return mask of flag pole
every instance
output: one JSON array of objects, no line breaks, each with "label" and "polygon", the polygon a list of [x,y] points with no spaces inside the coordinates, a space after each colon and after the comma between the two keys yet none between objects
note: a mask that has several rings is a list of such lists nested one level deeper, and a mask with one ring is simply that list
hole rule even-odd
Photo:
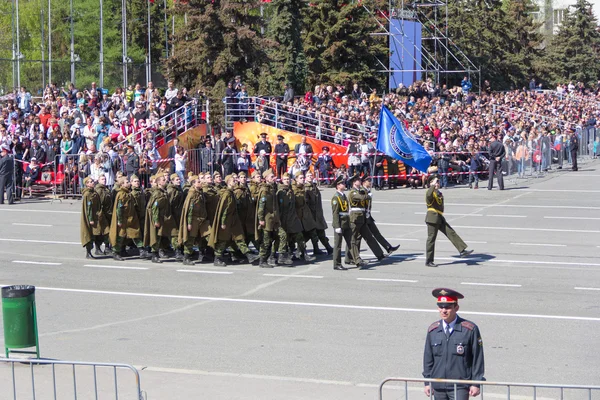
[{"label": "flag pole", "polygon": [[147,60],[147,64],[146,79],[147,83],[151,81],[151,38],[150,21],[151,17],[150,10],[150,4],[153,0],[148,0],[147,3],[147,21],[148,39]]}]

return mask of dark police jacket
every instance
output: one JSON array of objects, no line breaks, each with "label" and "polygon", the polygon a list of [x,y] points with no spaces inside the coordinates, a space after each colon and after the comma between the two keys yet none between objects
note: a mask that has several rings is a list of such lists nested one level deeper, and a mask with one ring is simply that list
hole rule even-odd
[{"label": "dark police jacket", "polygon": [[[434,322],[428,329],[424,350],[423,373],[424,378],[472,380],[484,380],[484,356],[482,339],[478,327],[473,323],[458,316],[453,332],[447,338],[444,332],[442,320]],[[437,383],[433,382],[432,386],[434,390],[448,389],[453,391],[453,384]],[[468,385],[458,387],[468,387]]]}]

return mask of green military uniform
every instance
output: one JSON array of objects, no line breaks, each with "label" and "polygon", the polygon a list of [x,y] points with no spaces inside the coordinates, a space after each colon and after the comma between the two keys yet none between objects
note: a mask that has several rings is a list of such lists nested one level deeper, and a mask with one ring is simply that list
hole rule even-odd
[{"label": "green military uniform", "polygon": [[104,233],[100,225],[99,220],[102,213],[100,199],[97,192],[94,189],[86,188],[82,190],[82,210],[80,228],[81,245],[86,248],[86,258],[92,258],[90,253],[94,243],[98,246],[98,237],[102,237]]},{"label": "green military uniform", "polygon": [[247,244],[252,242],[258,251],[259,246],[254,237],[255,229],[255,214],[256,210],[255,203],[253,200],[252,195],[248,186],[242,185],[238,185],[234,190],[234,194],[236,199],[238,214],[240,217],[245,239]]},{"label": "green military uniform", "polygon": [[376,226],[375,221],[371,214],[372,206],[372,199],[371,194],[369,190],[363,187],[363,189],[370,195],[365,201],[365,210],[366,224],[373,237],[386,251],[390,252],[393,250],[393,246],[385,239]]},{"label": "green military uniform", "polygon": [[142,247],[140,223],[134,199],[129,188],[121,187],[115,199],[115,203],[113,208],[111,225],[109,235],[109,239],[115,255],[119,255],[125,243],[125,239],[132,239],[138,248]]},{"label": "green military uniform", "polygon": [[[306,200],[306,195],[303,183],[301,186],[295,183],[291,185],[295,196],[295,202],[296,212],[302,224],[305,238],[310,238],[312,242],[318,241],[318,237],[316,231],[317,226]],[[302,249],[299,243],[299,254],[297,254],[297,258],[304,257],[308,261],[312,261],[312,257],[307,256],[305,243]]]},{"label": "green military uniform", "polygon": [[299,250],[304,253],[306,250],[303,234],[303,227],[301,222],[297,215],[295,203],[296,196],[290,186],[282,184],[278,186],[277,197],[281,223],[279,230],[279,263],[291,265],[290,247],[290,243],[297,243]]},{"label": "green military uniform", "polygon": [[[144,230],[144,245],[151,247],[153,254],[153,262],[160,262],[158,255],[159,248],[164,250],[166,243],[170,243],[170,236],[174,228],[175,223],[172,216],[166,190],[156,187],[146,208],[146,212]],[[158,228],[154,225],[157,223],[160,224]]]},{"label": "green military uniform", "polygon": [[[211,234],[209,244],[215,250],[215,265],[224,265],[222,258],[224,250],[233,242],[245,256],[249,257],[250,252],[245,242],[244,234],[240,219],[237,211],[237,207],[234,192],[226,186],[221,191],[216,213],[214,215],[213,223],[211,227]],[[224,230],[221,225],[225,226]]]},{"label": "green military uniform", "polygon": [[180,243],[178,243],[179,229],[179,223],[181,218],[183,205],[185,201],[185,197],[181,186],[170,183],[167,187],[167,195],[173,219],[175,223],[172,231],[170,235],[171,239],[171,245],[176,252],[175,258],[179,260],[183,259],[183,254]]},{"label": "green military uniform", "polygon": [[[271,252],[271,248],[280,227],[280,220],[276,194],[274,185],[265,182],[260,185],[258,195],[256,218],[256,230],[255,234],[258,238],[259,232],[262,232],[262,241],[259,254],[262,267],[267,267],[267,260]],[[264,226],[259,225],[264,221]]]},{"label": "green military uniform", "polygon": [[[328,227],[324,216],[321,193],[317,185],[310,183],[305,183],[306,200],[316,225],[316,231],[318,240],[320,240],[326,249],[328,254],[332,254],[333,250],[326,235],[326,231]],[[315,252],[319,253],[318,246],[318,241],[315,239],[311,238]]]},{"label": "green military uniform", "polygon": [[[254,213],[255,215],[257,207],[260,185],[253,181],[250,181],[249,186],[250,193],[252,198]],[[254,230],[255,236],[254,236],[256,244],[258,245],[257,249],[261,249],[260,248],[262,241],[262,236],[263,230],[257,230],[256,225]],[[254,226],[256,223],[256,214],[254,220]],[[257,237],[256,234],[256,233],[260,234]]]},{"label": "green military uniform", "polygon": [[103,233],[96,239],[96,255],[101,254],[100,249],[100,245],[103,241],[105,245],[104,254],[108,254],[108,246],[109,244],[108,235],[112,218],[113,204],[113,198],[109,189],[104,184],[96,184],[94,189],[97,193],[99,197],[101,206],[101,212],[99,220],[100,229]]},{"label": "green military uniform", "polygon": [[432,185],[426,192],[426,198],[427,212],[425,220],[428,230],[428,234],[426,246],[426,264],[433,263],[435,248],[435,243],[438,231],[440,231],[447,236],[450,241],[461,254],[468,248],[465,243],[448,223],[443,216],[444,208],[444,201],[442,193]]},{"label": "green military uniform", "polygon": [[[370,248],[378,259],[383,259],[384,255],[383,252],[373,237],[366,223],[366,213],[367,199],[369,199],[369,194],[363,189],[358,189],[352,188],[349,193],[350,213],[350,220],[352,232],[352,246],[356,248],[356,252],[359,256],[358,260],[354,260],[357,265],[365,262],[360,257],[360,243],[362,238],[364,238]],[[346,264],[350,262],[350,260],[346,260]]]},{"label": "green military uniform", "polygon": [[[184,263],[190,260],[194,250],[193,249],[194,245],[198,245],[200,252],[199,260],[202,256],[207,242],[201,238],[207,238],[210,234],[210,223],[208,217],[204,195],[202,191],[191,187],[189,191],[183,206],[180,222],[178,241],[180,245],[183,245],[185,258]],[[191,225],[191,229],[187,228]]]},{"label": "green military uniform", "polygon": [[341,233],[334,232],[333,261],[334,269],[342,267],[341,254],[342,240],[346,241],[346,259],[350,258],[353,260],[358,259],[358,255],[353,253],[355,249],[352,245],[352,230],[350,226],[349,207],[348,197],[343,193],[336,191],[332,199],[332,223],[334,230],[341,229]]},{"label": "green military uniform", "polygon": [[133,199],[136,212],[138,216],[140,227],[144,226],[145,213],[146,203],[146,198],[145,194],[144,189],[140,187],[139,188],[135,188],[131,187],[131,195]]}]

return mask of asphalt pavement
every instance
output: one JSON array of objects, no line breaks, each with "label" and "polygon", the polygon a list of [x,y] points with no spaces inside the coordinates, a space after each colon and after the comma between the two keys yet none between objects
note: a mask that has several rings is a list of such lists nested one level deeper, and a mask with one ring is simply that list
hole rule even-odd
[{"label": "asphalt pavement", "polygon": [[[537,178],[508,181],[504,191],[486,191],[484,182],[477,191],[463,187],[444,189],[447,219],[474,252],[470,258],[458,258],[458,253],[440,232],[436,252],[437,269],[424,266],[424,248],[426,239],[424,189],[375,190],[373,215],[382,233],[393,244],[402,245],[394,255],[378,264],[365,244],[362,255],[371,261],[367,270],[333,271],[331,257],[321,257],[313,264],[264,270],[247,264],[218,268],[206,263],[186,266],[172,260],[157,265],[133,257],[121,263],[110,258],[87,260],[79,241],[80,201],[26,201],[22,204],[0,206],[0,284],[35,284],[42,356],[46,358],[133,364],[142,371],[142,386],[150,399],[376,399],[378,383],[388,376],[421,377],[423,346],[427,327],[438,318],[432,288],[449,287],[464,293],[459,314],[477,323],[481,331],[485,350],[486,378],[491,381],[599,385],[600,265],[600,162],[586,162],[577,173],[565,170]],[[329,202],[334,190],[323,189],[324,209],[330,222]],[[411,387],[411,398],[423,398],[418,387]],[[387,399],[402,397],[389,390]],[[6,377],[6,368],[0,370],[0,381]]]}]

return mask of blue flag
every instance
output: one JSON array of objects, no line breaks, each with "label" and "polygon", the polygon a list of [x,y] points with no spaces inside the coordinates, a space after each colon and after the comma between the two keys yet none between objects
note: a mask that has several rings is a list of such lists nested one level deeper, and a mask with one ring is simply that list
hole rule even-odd
[{"label": "blue flag", "polygon": [[429,154],[415,139],[410,133],[406,132],[401,122],[384,106],[382,105],[377,142],[377,151],[382,152],[422,172],[426,172],[433,158]]}]

